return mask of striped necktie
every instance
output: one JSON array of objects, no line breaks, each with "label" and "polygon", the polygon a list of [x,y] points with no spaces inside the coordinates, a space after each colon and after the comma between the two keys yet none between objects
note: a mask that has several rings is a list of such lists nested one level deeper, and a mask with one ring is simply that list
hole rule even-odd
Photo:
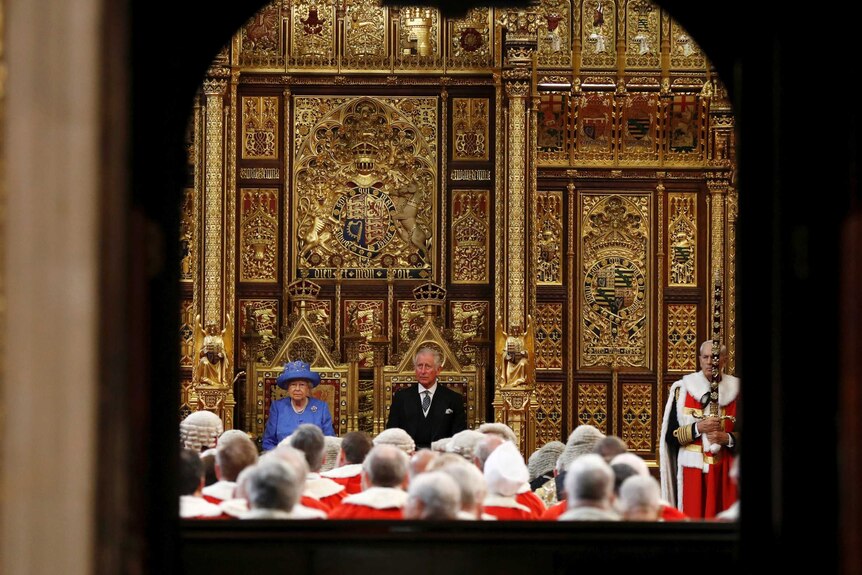
[{"label": "striped necktie", "polygon": [[429,409],[431,401],[430,392],[426,390],[423,393],[422,406],[423,412],[426,416]]}]

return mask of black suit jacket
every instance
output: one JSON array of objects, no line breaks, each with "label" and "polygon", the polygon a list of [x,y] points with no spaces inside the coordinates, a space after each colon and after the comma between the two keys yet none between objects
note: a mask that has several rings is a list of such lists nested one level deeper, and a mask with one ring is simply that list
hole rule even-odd
[{"label": "black suit jacket", "polygon": [[417,389],[419,383],[394,393],[386,428],[402,428],[413,438],[417,448],[430,447],[430,442],[449,437],[467,428],[463,398],[461,394],[444,386],[438,382],[427,417],[423,416],[420,395]]}]

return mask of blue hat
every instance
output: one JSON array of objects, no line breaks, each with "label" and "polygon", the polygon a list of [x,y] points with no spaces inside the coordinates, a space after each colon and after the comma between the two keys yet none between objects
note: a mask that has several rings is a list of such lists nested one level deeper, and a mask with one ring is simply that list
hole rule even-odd
[{"label": "blue hat", "polygon": [[303,379],[307,380],[311,383],[311,387],[314,388],[318,386],[320,382],[320,377],[318,373],[312,371],[309,364],[301,360],[285,363],[283,372],[278,377],[276,381],[277,385],[285,390],[288,386],[290,381],[298,379]]}]

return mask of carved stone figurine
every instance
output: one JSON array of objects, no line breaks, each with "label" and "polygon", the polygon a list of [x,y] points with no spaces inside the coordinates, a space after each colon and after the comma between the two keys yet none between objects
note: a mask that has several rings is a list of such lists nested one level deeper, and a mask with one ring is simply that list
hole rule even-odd
[{"label": "carved stone figurine", "polygon": [[226,318],[225,327],[219,332],[216,323],[210,322],[204,330],[201,322],[199,313],[196,317],[195,347],[198,351],[198,359],[193,376],[193,383],[218,386],[225,386],[231,383],[230,367],[232,352],[233,333],[229,313]]},{"label": "carved stone figurine", "polygon": [[534,371],[534,329],[532,319],[528,315],[526,332],[522,335],[520,326],[514,326],[511,335],[507,334],[503,328],[502,319],[498,317],[496,333],[496,349],[498,357],[497,378],[501,389],[522,388],[528,384],[528,379]]}]

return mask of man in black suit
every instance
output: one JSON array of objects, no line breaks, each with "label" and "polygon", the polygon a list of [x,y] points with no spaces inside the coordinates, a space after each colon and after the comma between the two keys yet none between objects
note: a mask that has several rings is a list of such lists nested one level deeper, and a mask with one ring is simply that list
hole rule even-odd
[{"label": "man in black suit", "polygon": [[417,449],[428,448],[434,440],[450,437],[467,428],[463,397],[460,394],[437,383],[437,375],[441,369],[442,359],[439,351],[431,347],[421,347],[413,358],[418,384],[394,393],[386,428],[403,428],[413,438]]}]

